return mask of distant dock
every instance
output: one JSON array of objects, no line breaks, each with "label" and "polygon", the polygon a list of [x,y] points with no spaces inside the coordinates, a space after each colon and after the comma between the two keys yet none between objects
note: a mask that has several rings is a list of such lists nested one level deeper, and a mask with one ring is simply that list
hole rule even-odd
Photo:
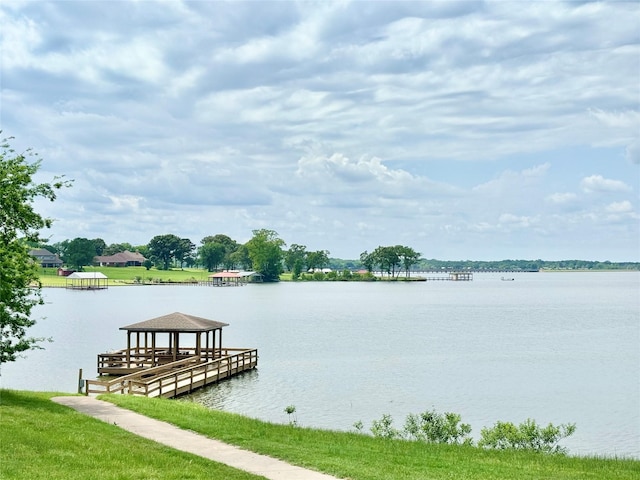
[{"label": "distant dock", "polygon": [[108,288],[108,279],[102,272],[74,272],[67,276],[66,277],[66,283],[65,287],[68,289],[77,290],[102,290]]},{"label": "distant dock", "polygon": [[449,274],[445,276],[440,275],[438,276],[429,276],[425,277],[425,281],[473,281],[473,272],[449,272]]}]

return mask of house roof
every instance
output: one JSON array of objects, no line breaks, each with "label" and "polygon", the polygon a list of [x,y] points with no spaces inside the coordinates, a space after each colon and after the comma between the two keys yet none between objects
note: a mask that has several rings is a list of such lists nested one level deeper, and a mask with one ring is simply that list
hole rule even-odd
[{"label": "house roof", "polygon": [[178,312],[173,313],[123,327],[119,330],[146,332],[204,332],[219,329],[229,324],[206,319]]},{"label": "house roof", "polygon": [[105,256],[96,256],[94,261],[105,263],[112,263],[143,262],[147,259],[143,255],[138,252],[123,251],[125,252],[120,252],[113,255]]},{"label": "house roof", "polygon": [[73,279],[107,279],[108,277],[102,273],[100,272],[75,272],[71,274],[66,278]]},{"label": "house roof", "polygon": [[29,251],[30,256],[54,256],[55,254],[46,249],[42,248],[37,248]]}]

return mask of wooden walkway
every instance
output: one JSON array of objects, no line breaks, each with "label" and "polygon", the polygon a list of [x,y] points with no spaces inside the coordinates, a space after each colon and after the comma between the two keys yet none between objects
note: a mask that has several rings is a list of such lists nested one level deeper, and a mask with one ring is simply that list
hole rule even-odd
[{"label": "wooden walkway", "polygon": [[142,370],[107,381],[95,380],[85,380],[85,395],[93,394],[115,393],[153,397],[171,398],[194,391],[194,390],[223,380],[248,370],[256,368],[258,359],[257,349],[225,349],[225,355],[214,359],[204,359],[199,356],[193,356],[173,362]]},{"label": "wooden walkway", "polygon": [[473,272],[449,272],[448,276],[439,276],[425,277],[426,281],[473,281]]}]

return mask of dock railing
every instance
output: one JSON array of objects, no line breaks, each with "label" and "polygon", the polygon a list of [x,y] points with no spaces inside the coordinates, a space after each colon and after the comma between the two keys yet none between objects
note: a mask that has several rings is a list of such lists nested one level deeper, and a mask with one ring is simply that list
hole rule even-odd
[{"label": "dock railing", "polygon": [[[173,354],[168,347],[158,347],[154,349],[142,347],[129,349],[129,362],[127,362],[127,348],[97,355],[97,370],[99,374],[122,374],[126,370],[133,371],[147,369],[173,361]],[[219,358],[228,354],[229,349],[211,348],[201,348],[199,355],[204,360]],[[191,358],[197,355],[195,347],[180,348],[176,355],[176,360],[182,360],[187,358]]]},{"label": "dock railing", "polygon": [[256,367],[258,358],[257,349],[229,349],[222,349],[223,356],[210,360],[205,360],[196,356],[154,367],[149,368],[108,381],[92,380],[86,380],[85,393],[90,394],[115,393],[153,397],[172,397],[186,393]]}]

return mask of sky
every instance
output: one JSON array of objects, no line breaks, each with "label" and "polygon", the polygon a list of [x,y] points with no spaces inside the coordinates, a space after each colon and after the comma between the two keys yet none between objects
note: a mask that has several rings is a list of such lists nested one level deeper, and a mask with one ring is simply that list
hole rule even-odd
[{"label": "sky", "polygon": [[640,2],[523,1],[33,1],[3,0],[0,4],[1,87],[0,128],[17,152],[30,148],[43,160],[36,181],[45,182],[60,174],[75,182],[52,202],[37,202],[37,211],[56,220],[45,234],[51,244],[76,237],[101,238],[107,243],[147,244],[154,236],[172,233],[199,245],[203,237],[223,233],[244,244],[257,229],[273,229],[286,244],[306,245],[308,251],[328,250],[331,258],[355,259],[378,246],[407,245],[426,257],[444,260],[561,259],[640,261]]}]

